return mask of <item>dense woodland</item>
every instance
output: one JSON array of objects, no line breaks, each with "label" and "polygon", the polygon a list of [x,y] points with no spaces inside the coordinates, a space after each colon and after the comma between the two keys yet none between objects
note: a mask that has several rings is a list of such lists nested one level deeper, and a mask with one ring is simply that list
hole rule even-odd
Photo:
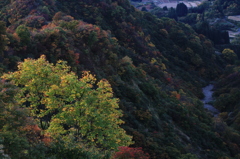
[{"label": "dense woodland", "polygon": [[[199,6],[194,13],[177,15],[177,19],[166,17],[158,17],[149,12],[141,11],[131,6],[129,0],[6,0],[0,2],[0,73],[1,77],[0,86],[0,158],[27,159],[122,159],[130,158],[155,159],[238,159],[240,155],[240,108],[239,89],[240,85],[239,76],[239,39],[235,39],[234,43],[230,43],[225,33],[219,34],[221,42],[214,40],[209,34],[214,31],[210,25],[208,30],[196,30],[202,25],[209,25],[208,19],[217,15],[238,14],[240,5],[237,0],[227,1],[215,0],[213,6],[208,6],[201,11],[203,6]],[[204,96],[201,88],[214,81],[214,100],[212,104],[222,112],[215,118],[204,109],[201,100]],[[194,23],[189,24],[190,18],[194,19]],[[216,49],[221,53],[216,53]]]},{"label": "dense woodland", "polygon": [[[202,3],[197,7],[191,8],[187,8],[187,6],[183,3],[181,3],[177,4],[176,8],[167,8],[166,6],[162,8],[158,7],[155,5],[151,4],[151,7],[148,7],[150,12],[160,18],[162,17],[166,17],[173,18],[177,21],[189,24],[198,34],[202,34],[206,36],[216,44],[227,44],[230,42],[228,32],[225,30],[229,30],[233,29],[233,25],[227,21],[226,20],[226,16],[233,15],[239,15],[240,13],[240,1],[234,0],[228,0],[230,1],[222,0],[215,0],[210,1],[205,1]],[[149,6],[149,4],[145,5]],[[147,7],[144,7],[141,9],[145,8]]]}]

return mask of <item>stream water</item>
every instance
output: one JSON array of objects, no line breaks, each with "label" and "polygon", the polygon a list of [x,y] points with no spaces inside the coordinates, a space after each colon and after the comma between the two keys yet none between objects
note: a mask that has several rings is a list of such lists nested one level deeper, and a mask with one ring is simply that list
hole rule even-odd
[{"label": "stream water", "polygon": [[219,110],[218,110],[210,104],[208,103],[211,102],[213,99],[212,95],[213,93],[212,88],[213,90],[213,85],[211,84],[207,86],[203,88],[202,87],[203,93],[205,96],[205,97],[202,101],[204,104],[204,108],[206,109],[214,115],[215,118],[220,112]]}]

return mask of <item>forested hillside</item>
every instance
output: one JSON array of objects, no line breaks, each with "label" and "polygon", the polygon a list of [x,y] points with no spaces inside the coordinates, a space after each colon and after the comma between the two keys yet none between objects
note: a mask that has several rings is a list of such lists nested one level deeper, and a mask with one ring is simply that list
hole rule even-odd
[{"label": "forested hillside", "polygon": [[226,15],[239,15],[240,13],[239,8],[240,10],[240,2],[237,0],[227,0],[229,1],[221,0],[216,0],[215,5],[222,6],[218,8],[220,12],[222,12]]},{"label": "forested hillside", "polygon": [[237,157],[240,152],[238,129],[232,131],[230,126],[220,132],[218,126],[219,122],[206,112],[200,99],[203,98],[202,87],[215,80],[219,79],[224,71],[227,64],[233,64],[238,57],[229,60],[227,54],[215,54],[214,43],[202,34],[196,33],[189,25],[167,18],[158,18],[150,13],[137,10],[126,0],[9,0],[0,3],[0,29],[1,33],[0,58],[2,80],[0,84],[1,93],[0,120],[0,156],[7,158],[25,159],[42,158],[77,158],[139,158],[139,155],[148,158],[162,159],[207,158],[216,159]]}]

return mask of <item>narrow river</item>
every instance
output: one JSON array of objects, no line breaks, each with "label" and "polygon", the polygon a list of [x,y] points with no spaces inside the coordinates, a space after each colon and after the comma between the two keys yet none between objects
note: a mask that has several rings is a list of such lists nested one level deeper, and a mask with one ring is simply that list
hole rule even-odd
[{"label": "narrow river", "polygon": [[203,93],[205,96],[204,100],[203,98],[202,101],[204,105],[205,110],[206,109],[213,114],[214,118],[215,117],[221,112],[215,108],[210,104],[208,103],[211,102],[213,99],[212,95],[213,93],[212,88],[213,90],[213,85],[211,84],[207,86],[203,88],[202,87]]}]

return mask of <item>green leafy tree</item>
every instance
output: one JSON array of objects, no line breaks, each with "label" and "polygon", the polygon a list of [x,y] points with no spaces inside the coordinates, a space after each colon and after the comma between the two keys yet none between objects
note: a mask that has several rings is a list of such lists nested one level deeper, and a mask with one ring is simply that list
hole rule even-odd
[{"label": "green leafy tree", "polygon": [[[26,113],[27,112],[23,109],[19,108],[19,105],[13,100],[14,96],[17,92],[16,86],[15,86],[3,80],[1,81],[0,82],[0,132],[0,140],[2,140],[0,144],[0,149],[2,146],[2,150],[5,154],[5,157],[9,155],[12,158],[21,158],[25,156],[26,155],[22,152],[27,149],[29,145],[28,144],[27,139],[25,135],[26,134],[23,130],[23,129],[26,125],[28,123],[28,119]],[[1,159],[1,155],[0,153],[0,157]]]},{"label": "green leafy tree", "polygon": [[125,122],[118,118],[122,116],[122,112],[118,108],[118,99],[113,97],[113,92],[109,82],[103,79],[98,82],[94,76],[88,72],[83,72],[83,77],[79,79],[73,72],[70,72],[70,67],[66,65],[66,61],[58,61],[56,65],[54,65],[45,60],[45,56],[41,56],[38,60],[26,59],[18,65],[18,71],[3,75],[3,78],[13,81],[17,86],[21,87],[21,91],[16,98],[21,103],[25,105],[31,112],[32,116],[39,120],[40,126],[41,128],[46,130],[53,138],[66,138],[69,142],[69,137],[74,136],[73,141],[81,141],[85,142],[89,145],[95,146],[106,149],[115,149],[120,146],[127,146],[133,143],[131,139],[119,125]]},{"label": "green leafy tree", "polygon": [[107,155],[97,149],[93,147],[90,148],[82,143],[69,142],[65,142],[61,139],[56,141],[52,140],[47,134],[42,134],[42,130],[38,127],[32,117],[29,117],[29,114],[26,108],[20,108],[20,106],[14,99],[14,97],[18,91],[17,87],[10,83],[3,80],[0,83],[0,132],[0,159],[18,159],[22,158],[27,159],[53,158],[63,159],[64,158],[96,158],[100,159]]},{"label": "green leafy tree", "polygon": [[61,21],[61,19],[64,15],[65,14],[61,12],[57,12],[57,14],[56,12],[52,19],[54,23],[55,22],[58,22],[60,19]]},{"label": "green leafy tree", "polygon": [[99,40],[97,38],[97,33],[94,31],[89,34],[87,45],[88,44],[90,47]]},{"label": "green leafy tree", "polygon": [[233,50],[227,48],[223,50],[222,53],[224,59],[229,62],[232,63],[237,59],[237,55],[236,54]]},{"label": "green leafy tree", "polygon": [[22,25],[21,25],[17,27],[16,32],[20,39],[20,42],[21,46],[28,46],[30,43],[30,32],[26,26]]},{"label": "green leafy tree", "polygon": [[0,62],[2,62],[4,56],[2,55],[4,55],[3,52],[8,41],[6,35],[6,26],[5,22],[1,21],[0,22]]}]

